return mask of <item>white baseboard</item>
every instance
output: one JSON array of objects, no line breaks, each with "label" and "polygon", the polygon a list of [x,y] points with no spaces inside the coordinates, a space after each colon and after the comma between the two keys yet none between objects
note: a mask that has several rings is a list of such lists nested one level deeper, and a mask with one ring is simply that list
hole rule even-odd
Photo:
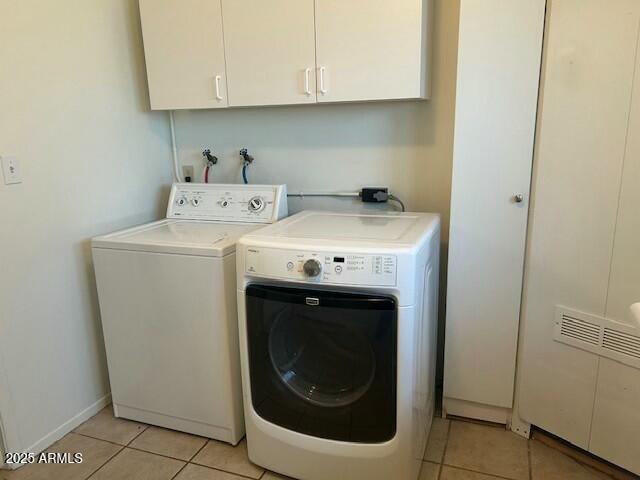
[{"label": "white baseboard", "polygon": [[456,399],[449,397],[443,397],[443,415],[445,418],[450,415],[473,419],[506,425],[511,412],[511,409],[478,403],[464,400]]},{"label": "white baseboard", "polygon": [[[37,441],[32,445],[23,451],[26,452],[40,453],[71,431],[96,414],[105,407],[111,403],[111,394],[107,394],[89,406]],[[10,465],[0,464],[0,468],[11,469],[16,469],[21,465]]]}]

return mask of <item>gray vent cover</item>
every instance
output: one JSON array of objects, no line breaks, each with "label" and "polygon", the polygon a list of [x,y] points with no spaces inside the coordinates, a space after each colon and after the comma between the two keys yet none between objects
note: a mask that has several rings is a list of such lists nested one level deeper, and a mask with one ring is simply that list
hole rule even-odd
[{"label": "gray vent cover", "polygon": [[610,358],[630,366],[640,369],[640,331],[632,326],[605,318],[570,309],[562,306],[557,306],[554,333],[554,340],[588,351],[601,356]]}]

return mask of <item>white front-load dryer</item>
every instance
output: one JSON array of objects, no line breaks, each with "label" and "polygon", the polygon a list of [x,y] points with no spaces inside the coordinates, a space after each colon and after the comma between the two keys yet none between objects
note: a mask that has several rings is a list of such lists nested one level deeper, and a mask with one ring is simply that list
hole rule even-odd
[{"label": "white front-load dryer", "polygon": [[242,237],[238,245],[238,315],[245,415],[249,458],[267,469],[303,480],[415,480],[418,476],[434,409],[439,249],[439,216],[431,214],[344,214],[321,212],[304,212]]},{"label": "white front-load dryer", "polygon": [[287,212],[286,190],[284,186],[189,184],[173,184],[166,219],[95,238],[91,241],[114,411],[117,416],[237,444],[244,435],[237,320],[235,263],[236,241],[242,235],[285,216]]}]

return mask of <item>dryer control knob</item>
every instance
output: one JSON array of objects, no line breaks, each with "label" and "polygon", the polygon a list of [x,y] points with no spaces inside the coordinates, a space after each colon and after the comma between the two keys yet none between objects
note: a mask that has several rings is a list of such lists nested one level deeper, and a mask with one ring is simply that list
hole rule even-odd
[{"label": "dryer control knob", "polygon": [[304,263],[303,268],[305,274],[310,277],[316,277],[321,273],[322,269],[322,265],[318,260],[314,259],[309,259]]}]

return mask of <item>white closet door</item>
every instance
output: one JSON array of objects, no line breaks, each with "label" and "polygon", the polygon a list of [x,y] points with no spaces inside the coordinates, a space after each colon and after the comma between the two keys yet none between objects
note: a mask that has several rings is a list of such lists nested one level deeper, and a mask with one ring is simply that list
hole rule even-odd
[{"label": "white closet door", "polygon": [[526,232],[545,6],[545,0],[518,1],[506,0],[462,0],[461,5],[454,151],[445,353],[444,406],[446,413],[505,423],[512,407]]},{"label": "white closet door", "polygon": [[428,34],[427,30],[428,0],[316,0],[316,34],[318,81],[318,102],[360,101],[390,99],[424,98],[428,96],[427,71]]},{"label": "white closet door", "polygon": [[[626,133],[626,151],[622,168],[623,175],[621,184],[614,243],[609,280],[609,287],[606,306],[606,317],[621,322],[625,323],[640,329],[640,320],[630,310],[631,304],[640,303],[640,56],[636,56],[634,83],[628,129]],[[636,6],[636,17],[640,22],[640,6]],[[635,46],[640,49],[640,42]]]},{"label": "white closet door", "polygon": [[[636,329],[636,334],[618,343],[618,347],[637,358],[640,354],[637,346],[640,335],[640,320],[629,308],[640,301],[640,69],[640,58],[636,53],[634,82],[628,128],[626,132],[626,150],[622,167],[622,178],[613,246],[606,305],[606,317]],[[589,451],[640,475],[640,370],[606,358],[600,358],[597,385],[589,447]],[[635,19],[640,21],[640,7],[635,7]]]},{"label": "white closet door", "polygon": [[222,0],[230,105],[239,106],[316,103],[314,18],[314,5],[312,0]]},{"label": "white closet door", "polygon": [[151,105],[153,109],[217,108],[227,106],[225,66],[222,20],[220,0],[139,0],[140,10]]},{"label": "white closet door", "polygon": [[[632,273],[634,268],[631,250],[615,260],[611,268],[620,192],[620,183],[626,156],[638,154],[637,137],[638,128],[629,127],[629,119],[637,124],[638,103],[630,111],[630,99],[637,97],[633,90],[634,72],[638,72],[637,47],[640,4],[637,0],[554,0],[549,2],[543,78],[536,150],[532,217],[531,221],[522,314],[522,346],[519,358],[519,417],[585,449],[589,448],[593,419],[611,422],[613,416],[594,416],[594,396],[598,379],[598,365],[609,363],[590,352],[554,341],[555,307],[562,306],[598,316],[612,315],[616,319],[617,298],[629,298],[621,282],[625,272]],[[630,422],[633,417],[624,413],[625,400],[618,405],[620,423]],[[615,383],[607,382],[599,387],[608,396]],[[618,385],[622,385],[632,375],[621,374]],[[611,273],[612,287],[608,308],[607,292]],[[633,201],[633,193],[629,190],[623,200]],[[629,204],[629,215],[639,206]]]}]

